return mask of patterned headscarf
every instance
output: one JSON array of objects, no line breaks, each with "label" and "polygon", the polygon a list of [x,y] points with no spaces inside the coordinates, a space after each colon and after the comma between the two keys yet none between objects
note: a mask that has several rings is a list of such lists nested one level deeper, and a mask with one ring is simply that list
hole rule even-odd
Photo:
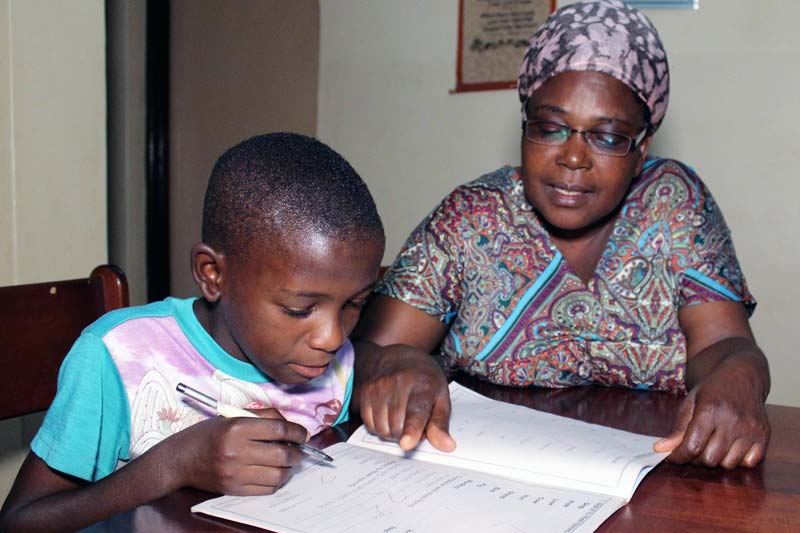
[{"label": "patterned headscarf", "polygon": [[662,122],[668,105],[669,89],[669,71],[666,53],[654,26],[640,11],[618,0],[589,0],[565,6],[552,13],[533,36],[523,61],[518,81],[518,90],[524,113],[527,100],[547,79],[566,71],[596,71],[606,73],[623,82],[645,103],[650,112],[650,132],[654,132]]}]

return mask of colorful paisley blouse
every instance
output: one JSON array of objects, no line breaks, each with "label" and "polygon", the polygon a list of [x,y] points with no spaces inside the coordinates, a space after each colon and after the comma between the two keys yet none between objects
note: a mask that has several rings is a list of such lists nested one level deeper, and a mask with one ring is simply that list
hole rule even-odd
[{"label": "colorful paisley blouse", "polygon": [[687,348],[677,315],[684,306],[719,300],[742,301],[750,313],[755,305],[736,257],[729,230],[711,194],[692,169],[672,160],[652,159],[632,185],[592,279],[585,285],[564,259],[525,198],[522,181],[516,169],[507,166],[452,191],[414,231],[376,291],[401,300],[449,324],[441,349],[446,363],[493,382],[507,385],[559,387],[594,383],[661,390],[683,390]]}]

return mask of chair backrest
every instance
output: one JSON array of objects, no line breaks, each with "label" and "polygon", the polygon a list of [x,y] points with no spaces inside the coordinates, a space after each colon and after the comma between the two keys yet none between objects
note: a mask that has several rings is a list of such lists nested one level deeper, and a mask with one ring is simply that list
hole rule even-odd
[{"label": "chair backrest", "polygon": [[58,374],[61,362],[83,329],[109,310],[127,306],[129,301],[127,281],[121,269],[112,265],[102,265],[94,269],[88,278],[23,285],[0,287],[0,366],[5,376],[0,387],[0,420],[44,410],[48,408],[55,394]]}]

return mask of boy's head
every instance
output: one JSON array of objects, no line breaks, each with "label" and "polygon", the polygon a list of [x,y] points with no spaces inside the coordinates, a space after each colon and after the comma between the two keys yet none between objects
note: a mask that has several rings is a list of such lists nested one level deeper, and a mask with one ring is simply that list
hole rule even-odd
[{"label": "boy's head", "polygon": [[202,240],[228,256],[250,252],[289,231],[321,235],[339,240],[384,240],[384,231],[373,200],[365,184],[349,163],[331,148],[317,140],[300,134],[282,132],[256,136],[229,149],[216,162],[209,181],[203,211]]},{"label": "boy's head", "polygon": [[301,383],[326,372],[330,361],[352,330],[375,281],[384,249],[384,231],[373,200],[363,180],[339,154],[313,138],[291,133],[276,133],[253,137],[224,152],[212,171],[204,203],[202,241],[192,248],[192,272],[204,296],[194,305],[199,321],[223,349],[235,357],[253,363],[272,378],[284,383]]}]

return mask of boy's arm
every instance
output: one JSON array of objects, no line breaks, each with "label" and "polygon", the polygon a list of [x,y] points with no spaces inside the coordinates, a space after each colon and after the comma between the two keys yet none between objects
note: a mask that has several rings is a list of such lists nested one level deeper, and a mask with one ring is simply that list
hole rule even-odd
[{"label": "boy's arm", "polygon": [[0,531],[42,531],[75,530],[146,503],[186,486],[224,494],[252,495],[273,493],[289,477],[291,467],[302,460],[303,454],[294,447],[263,441],[272,440],[304,442],[308,434],[303,427],[278,417],[265,419],[245,418],[215,418],[198,423],[166,439],[123,468],[92,484],[66,476],[50,468],[32,452],[26,459],[0,514]]}]

